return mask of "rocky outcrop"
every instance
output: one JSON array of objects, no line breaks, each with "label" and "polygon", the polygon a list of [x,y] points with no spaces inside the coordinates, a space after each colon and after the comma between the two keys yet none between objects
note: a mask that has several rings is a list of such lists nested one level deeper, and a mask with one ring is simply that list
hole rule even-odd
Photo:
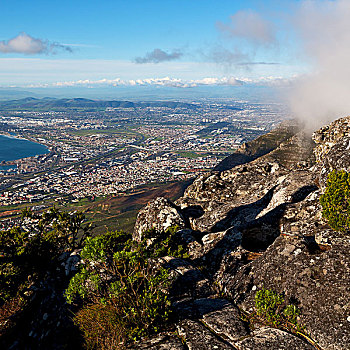
[{"label": "rocky outcrop", "polygon": [[166,230],[172,226],[177,226],[181,228],[185,227],[184,219],[182,215],[179,211],[177,207],[169,200],[163,197],[159,197],[147,204],[138,214],[136,222],[134,227],[133,240],[140,242],[142,239],[142,234],[147,231],[151,229],[155,229],[157,231],[162,231]]},{"label": "rocky outcrop", "polygon": [[346,136],[350,136],[350,120],[349,116],[344,118],[341,118],[335,121],[330,124],[325,126],[314,132],[313,137],[314,142],[317,144],[314,151],[317,162],[322,162],[325,156],[333,147],[339,140]]},{"label": "rocky outcrop", "polygon": [[320,246],[310,237],[300,237],[293,235],[280,235],[261,257],[246,265],[234,276],[225,276],[222,286],[227,294],[241,307],[245,310],[252,310],[254,303],[254,298],[256,290],[263,288],[271,289],[280,293],[297,305],[301,312],[300,321],[306,328],[307,332],[314,338],[323,349],[348,349],[350,338],[350,312],[349,305],[350,269],[349,244],[326,246]]},{"label": "rocky outcrop", "polygon": [[[175,204],[166,202],[170,217],[159,215],[161,205],[149,204],[156,210],[148,217],[157,219],[161,228],[164,222],[176,221],[180,222],[179,238],[186,242],[190,257],[186,263],[174,260],[175,265],[180,263],[183,274],[174,290],[180,291],[173,300],[173,308],[177,316],[176,329],[186,349],[305,349],[346,350],[350,348],[350,254],[350,239],[333,231],[323,219],[319,199],[325,187],[327,176],[333,169],[350,171],[350,117],[339,120],[317,131],[312,137],[295,129],[286,128],[258,139],[240,153],[242,162],[234,163],[235,156],[225,163],[234,166],[223,171],[215,171],[199,176]],[[296,305],[300,311],[298,322],[304,326],[309,337],[300,337],[286,331],[256,324],[254,329],[250,329],[242,314],[253,312],[256,292],[264,287],[283,295],[287,302]],[[148,226],[146,216],[142,214],[136,230]],[[185,285],[192,286],[187,292]]]},{"label": "rocky outcrop", "polygon": [[299,125],[294,121],[287,121],[282,123],[276,128],[268,133],[259,137],[256,139],[249,142],[245,143],[235,152],[231,155],[226,158],[217,165],[214,170],[218,171],[222,171],[226,170],[231,169],[236,166],[248,163],[264,155],[269,153],[275,149],[283,142],[289,139],[298,132],[300,131]]}]

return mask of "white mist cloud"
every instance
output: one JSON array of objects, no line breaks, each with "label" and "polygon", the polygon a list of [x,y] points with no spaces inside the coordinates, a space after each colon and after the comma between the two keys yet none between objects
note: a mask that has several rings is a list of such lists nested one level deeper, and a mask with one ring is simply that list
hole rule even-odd
[{"label": "white mist cloud", "polygon": [[291,108],[295,115],[304,121],[309,129],[314,129],[335,119],[342,116],[350,115],[350,1],[346,0],[329,1],[304,1],[293,20],[294,27],[302,44],[302,48],[307,60],[311,63],[314,72],[296,80],[290,99]]},{"label": "white mist cloud", "polygon": [[35,38],[31,36],[24,32],[9,40],[4,40],[0,41],[0,53],[17,53],[29,55],[32,54],[55,53],[57,49],[61,49],[72,53],[72,49],[68,46],[57,43],[53,43],[48,41]]},{"label": "white mist cloud", "polygon": [[243,10],[236,12],[232,17],[231,15],[229,25],[218,21],[217,25],[220,30],[227,34],[232,38],[239,39],[243,39],[251,43],[255,43],[257,45],[270,45],[276,43],[275,28],[273,24],[265,19],[258,13],[251,10]]},{"label": "white mist cloud", "polygon": [[270,64],[275,62],[266,62],[262,60],[256,62],[255,58],[257,51],[275,48],[279,45],[276,38],[277,28],[271,21],[267,20],[260,14],[251,10],[240,10],[230,17],[229,23],[217,22],[217,28],[221,34],[229,40],[222,44],[213,48],[207,56],[212,59],[217,63],[243,69],[250,69],[252,65],[262,64]]}]

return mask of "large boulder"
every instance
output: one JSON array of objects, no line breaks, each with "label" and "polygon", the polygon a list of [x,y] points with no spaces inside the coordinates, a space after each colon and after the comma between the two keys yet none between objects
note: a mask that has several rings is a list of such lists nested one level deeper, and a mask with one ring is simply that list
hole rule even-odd
[{"label": "large boulder", "polygon": [[160,232],[164,231],[173,226],[177,226],[179,228],[185,228],[185,220],[183,216],[176,205],[169,200],[163,197],[158,197],[147,204],[138,214],[134,228],[133,237],[134,240],[140,242],[143,237],[143,233],[151,229],[155,229],[156,231]]},{"label": "large boulder", "polygon": [[339,171],[341,170],[350,171],[350,159],[349,155],[350,149],[350,136],[345,136],[337,140],[337,141],[324,157],[322,161],[319,166],[320,166],[319,182],[323,190],[325,188],[327,181],[328,174],[333,170]]}]

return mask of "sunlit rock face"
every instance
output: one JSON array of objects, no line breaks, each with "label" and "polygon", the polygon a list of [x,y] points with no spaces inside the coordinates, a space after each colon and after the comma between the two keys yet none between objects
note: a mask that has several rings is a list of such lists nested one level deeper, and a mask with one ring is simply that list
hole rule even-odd
[{"label": "sunlit rock face", "polygon": [[[295,126],[285,124],[268,134],[242,147],[238,155],[230,157],[215,171],[200,175],[186,190],[184,196],[173,203],[164,199],[158,199],[141,210],[135,229],[134,238],[139,240],[141,229],[153,227],[161,228],[176,222],[181,229],[177,234],[189,251],[188,266],[183,261],[180,268],[173,264],[171,269],[187,278],[177,278],[181,285],[172,305],[177,316],[176,327],[183,344],[173,348],[204,349],[209,344],[218,349],[312,349],[316,348],[307,340],[268,326],[257,325],[251,330],[242,319],[242,311],[250,313],[254,308],[254,300],[257,289],[268,288],[284,296],[287,301],[296,304],[300,311],[299,321],[313,340],[323,349],[350,350],[350,237],[342,235],[332,230],[323,219],[319,199],[326,185],[327,176],[332,169],[350,171],[350,116],[338,120],[316,131],[312,137]],[[158,348],[169,349],[175,340],[170,338],[158,344]]]}]

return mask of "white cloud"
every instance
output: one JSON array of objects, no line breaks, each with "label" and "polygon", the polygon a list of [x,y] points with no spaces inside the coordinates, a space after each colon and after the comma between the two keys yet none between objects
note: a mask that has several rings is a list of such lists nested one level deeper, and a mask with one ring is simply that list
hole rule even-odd
[{"label": "white cloud", "polygon": [[87,87],[110,86],[159,86],[183,88],[196,87],[196,86],[207,85],[217,86],[221,85],[232,86],[244,85],[243,81],[233,77],[215,78],[208,78],[189,80],[184,80],[176,78],[164,77],[166,78],[158,78],[136,79],[123,80],[119,78],[111,79],[104,79],[92,80],[88,79],[67,81],[60,81],[55,83],[43,84],[34,84],[26,85],[26,87],[62,87],[83,86]]},{"label": "white cloud", "polygon": [[[300,73],[295,67],[282,65],[272,66],[268,65],[262,66],[254,66],[249,71],[245,70],[239,75],[231,70],[226,70],[212,62],[165,62],[159,65],[149,64],[142,64],[138,65],[129,61],[114,60],[70,59],[44,58],[26,58],[0,57],[0,86],[22,86],[44,84],[54,84],[58,82],[73,82],[84,81],[99,82],[102,84],[112,83],[117,84],[119,83],[113,79],[118,78],[123,81],[129,81],[134,80],[136,85],[140,85],[140,80],[145,84],[150,84],[152,80],[158,77],[170,77],[171,81],[158,81],[159,86],[161,84],[171,86],[189,84],[203,85],[202,79],[209,77],[221,78],[224,77],[233,77],[238,80],[251,79],[256,79],[262,76],[279,76],[288,77],[295,73]],[[233,79],[231,85],[238,84]],[[153,86],[157,83],[153,81]],[[176,77],[179,81],[174,80]]]},{"label": "white cloud", "polygon": [[57,49],[61,49],[67,51],[72,52],[72,49],[68,46],[57,43],[53,43],[48,41],[35,38],[29,35],[24,32],[9,40],[4,40],[0,41],[0,53],[17,53],[29,55],[32,54],[55,53]]},{"label": "white cloud", "polygon": [[237,39],[243,39],[251,43],[258,45],[270,45],[276,43],[276,35],[274,25],[270,22],[266,20],[259,14],[251,10],[243,10],[237,12],[230,17],[230,23],[226,24],[219,21],[217,25],[220,30],[227,34],[232,38]]},{"label": "white cloud", "polygon": [[131,79],[127,80],[118,78],[112,79],[102,79],[92,80],[88,79],[67,81],[62,81],[53,83],[41,84],[33,84],[22,86],[23,87],[31,88],[44,87],[92,87],[115,86],[146,86],[163,87],[186,88],[192,88],[200,86],[241,86],[246,84],[270,86],[288,86],[299,77],[295,76],[288,79],[282,77],[266,76],[268,77],[260,77],[255,79],[230,77],[209,77],[198,79],[187,80],[183,79],[166,77],[162,78]]}]

